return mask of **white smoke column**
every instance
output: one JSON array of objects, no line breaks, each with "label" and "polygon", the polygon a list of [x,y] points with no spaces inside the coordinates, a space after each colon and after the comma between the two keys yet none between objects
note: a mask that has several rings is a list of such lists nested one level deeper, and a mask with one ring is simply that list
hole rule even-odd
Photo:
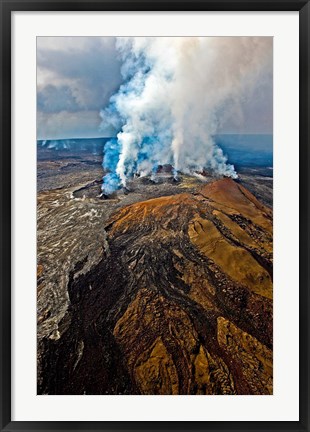
[{"label": "white smoke column", "polygon": [[102,113],[103,121],[115,124],[115,116],[119,118],[120,131],[117,137],[121,148],[116,171],[122,184],[126,185],[126,178],[137,172],[144,175],[152,173],[158,164],[172,163],[176,171],[192,172],[208,168],[219,174],[237,177],[233,166],[227,164],[222,151],[215,145],[213,137],[221,120],[220,113],[225,111],[226,107],[238,107],[244,96],[270,64],[272,57],[272,46],[270,38],[258,37],[184,38],[157,37],[159,38],[118,38],[117,46],[123,61],[122,73],[125,81],[117,94],[111,98],[111,108]]},{"label": "white smoke column", "polygon": [[200,168],[210,167],[222,174],[235,176],[233,168],[227,164],[222,152],[215,146],[212,137],[217,131],[218,123],[220,119],[218,112],[224,108],[228,101],[234,100],[234,106],[241,101],[244,96],[268,65],[271,58],[271,46],[269,38],[253,38],[243,37],[231,38],[224,37],[220,38],[180,38],[177,51],[178,59],[171,90],[171,107],[174,120],[174,152],[177,156],[178,165],[180,170],[190,167]]}]

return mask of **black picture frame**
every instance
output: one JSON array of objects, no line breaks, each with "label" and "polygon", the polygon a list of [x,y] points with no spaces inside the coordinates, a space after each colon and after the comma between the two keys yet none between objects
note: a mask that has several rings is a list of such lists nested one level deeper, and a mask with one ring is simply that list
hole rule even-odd
[{"label": "black picture frame", "polygon": [[[209,0],[178,1],[174,0],[163,1],[145,0],[95,0],[91,1],[79,0],[66,1],[56,0],[52,1],[44,0],[0,0],[1,26],[1,115],[0,126],[1,132],[0,155],[1,170],[0,193],[0,238],[1,242],[0,259],[0,271],[1,283],[0,296],[1,318],[1,381],[0,385],[1,413],[1,431],[61,431],[74,430],[95,431],[99,430],[110,431],[169,431],[174,430],[229,431],[233,430],[264,431],[278,430],[310,431],[309,414],[309,273],[309,175],[310,168],[309,147],[309,60],[310,10],[309,1],[301,0]],[[300,337],[300,364],[299,392],[300,402],[300,420],[288,422],[280,421],[272,422],[260,421],[246,422],[164,422],[160,421],[140,422],[107,422],[89,421],[77,422],[43,421],[35,422],[11,421],[11,215],[11,51],[11,13],[14,11],[192,11],[299,11],[299,84],[299,106],[300,196],[300,283],[299,287]]]}]

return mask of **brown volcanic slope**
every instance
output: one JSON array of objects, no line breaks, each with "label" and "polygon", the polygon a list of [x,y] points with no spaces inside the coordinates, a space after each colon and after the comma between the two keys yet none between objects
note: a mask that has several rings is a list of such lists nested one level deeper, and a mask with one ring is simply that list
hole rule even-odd
[{"label": "brown volcanic slope", "polygon": [[186,193],[139,202],[119,210],[106,225],[107,245],[100,261],[85,274],[71,274],[68,286],[70,305],[63,321],[67,329],[58,340],[44,339],[43,376],[37,392],[50,394],[272,394],[272,212],[243,187],[230,179],[222,179],[206,185],[195,194]]}]

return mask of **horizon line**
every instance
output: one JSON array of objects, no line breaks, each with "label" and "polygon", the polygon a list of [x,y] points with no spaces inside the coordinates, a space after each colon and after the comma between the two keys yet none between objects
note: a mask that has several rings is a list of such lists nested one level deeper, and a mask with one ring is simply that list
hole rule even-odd
[{"label": "horizon line", "polygon": [[[63,140],[67,139],[68,140],[72,140],[93,139],[107,139],[118,138],[115,136],[88,136],[86,137],[65,137],[59,138],[61,137],[55,138],[37,138],[36,141]],[[221,132],[213,135],[213,136],[224,135],[248,135],[252,136],[257,135],[269,135],[273,136],[273,132],[269,132],[251,133],[245,133],[231,132],[233,133],[227,132]]]}]

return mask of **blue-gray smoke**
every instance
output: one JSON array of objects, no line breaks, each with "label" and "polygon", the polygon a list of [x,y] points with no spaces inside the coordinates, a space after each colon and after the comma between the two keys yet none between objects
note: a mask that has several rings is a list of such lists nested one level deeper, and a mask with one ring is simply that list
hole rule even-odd
[{"label": "blue-gray smoke", "polygon": [[117,139],[111,139],[104,145],[103,169],[108,173],[104,176],[102,189],[105,194],[112,194],[116,190],[117,190],[120,184],[119,177],[116,173],[117,164],[119,159],[120,146]]}]

